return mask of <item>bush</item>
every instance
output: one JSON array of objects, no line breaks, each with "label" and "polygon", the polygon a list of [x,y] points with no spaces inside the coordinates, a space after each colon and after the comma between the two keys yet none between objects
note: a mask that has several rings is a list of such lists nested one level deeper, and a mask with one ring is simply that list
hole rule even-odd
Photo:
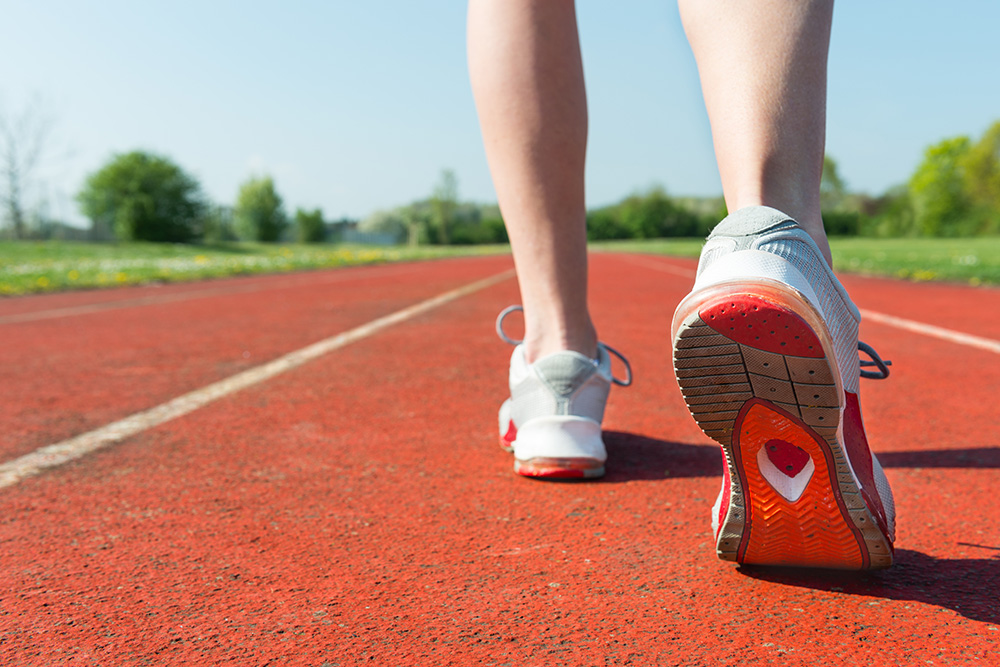
[{"label": "bush", "polygon": [[692,237],[706,235],[718,220],[713,217],[699,215],[676,203],[660,188],[655,188],[644,194],[632,195],[616,205],[587,212],[587,234],[589,240],[604,240],[636,238]]},{"label": "bush", "polygon": [[257,178],[251,178],[240,186],[234,211],[235,225],[237,230],[242,238],[262,242],[275,242],[279,240],[288,224],[282,205],[282,200],[275,188],[273,179],[268,176]]},{"label": "bush", "polygon": [[610,240],[631,238],[630,231],[619,221],[615,207],[608,207],[588,212],[586,220],[588,240]]},{"label": "bush", "polygon": [[483,220],[481,224],[488,232],[490,243],[504,244],[509,243],[509,239],[506,227],[502,218],[498,217],[491,217]]},{"label": "bush", "polygon": [[450,241],[451,245],[464,245],[487,244],[508,243],[508,238],[503,221],[499,218],[489,218],[482,220],[463,220],[452,223]]},{"label": "bush", "polygon": [[855,211],[824,211],[822,214],[823,223],[827,234],[831,236],[854,236],[858,235],[861,221],[861,216],[859,212]]},{"label": "bush", "polygon": [[326,228],[321,209],[318,208],[311,212],[300,208],[296,210],[295,219],[295,223],[297,231],[298,240],[303,243],[320,243],[326,241]]},{"label": "bush", "polygon": [[119,240],[129,241],[176,242],[186,243],[196,240],[201,236],[207,206],[198,182],[167,158],[147,152],[135,151],[114,156],[103,168],[89,176],[77,197],[82,213],[91,220],[95,229],[111,229]]}]

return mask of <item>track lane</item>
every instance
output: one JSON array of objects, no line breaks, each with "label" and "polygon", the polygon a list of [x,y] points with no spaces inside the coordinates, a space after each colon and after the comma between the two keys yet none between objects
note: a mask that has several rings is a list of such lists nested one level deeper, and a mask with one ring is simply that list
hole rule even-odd
[{"label": "track lane", "polygon": [[[361,324],[511,265],[507,256],[477,260],[456,260],[400,266],[370,267],[309,274],[316,284],[282,277],[254,282],[255,290],[218,294],[219,289],[246,287],[242,279],[229,286],[220,280],[203,287],[190,286],[175,294],[198,296],[182,300],[22,323],[0,324],[4,344],[0,349],[0,459],[5,460],[98,427],[275,358],[290,351]],[[120,297],[115,303],[134,301]]]},{"label": "track lane", "polygon": [[944,328],[1000,341],[1000,287],[974,287],[952,284],[920,283],[873,277],[864,277],[848,274],[841,277],[852,297],[862,308]]},{"label": "track lane", "polygon": [[[770,661],[805,665],[838,658],[847,664],[986,661],[996,637],[997,527],[982,520],[982,505],[997,486],[997,458],[957,459],[951,468],[925,465],[974,444],[982,428],[955,409],[962,374],[939,373],[949,366],[989,373],[989,355],[889,328],[864,330],[875,346],[896,348],[893,380],[864,384],[862,401],[870,426],[885,423],[875,447],[897,456],[888,471],[901,505],[900,566],[888,572],[856,577],[738,571],[714,559],[708,523],[721,469],[717,449],[692,425],[669,371],[669,321],[674,305],[690,287],[613,257],[594,257],[593,307],[604,340],[626,353],[637,368],[636,386],[613,391],[606,424],[612,459],[606,481],[581,485],[535,483],[511,475],[509,456],[495,448],[495,410],[504,394],[508,348],[496,341],[491,325],[497,311],[517,298],[513,281],[453,304],[95,455],[1,493],[0,531],[6,554],[0,588],[11,601],[0,620],[1,651],[16,651],[30,665],[74,658],[85,663],[208,662],[375,663],[660,664]],[[929,415],[942,431],[936,458],[914,450],[913,435]],[[894,429],[916,395],[927,412]]]}]

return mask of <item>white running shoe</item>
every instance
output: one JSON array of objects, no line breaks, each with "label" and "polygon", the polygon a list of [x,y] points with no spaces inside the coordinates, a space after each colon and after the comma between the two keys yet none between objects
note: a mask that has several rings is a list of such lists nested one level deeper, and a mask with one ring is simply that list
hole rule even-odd
[{"label": "white running shoe", "polygon": [[[601,427],[606,403],[612,383],[624,386],[631,384],[632,376],[628,361],[620,354],[603,344],[598,343],[598,356],[596,360],[572,351],[560,352],[543,357],[530,364],[525,359],[523,345],[504,334],[502,326],[503,319],[521,306],[512,306],[501,313],[497,320],[497,331],[502,339],[516,346],[511,357],[509,379],[511,397],[504,402],[499,411],[500,444],[503,448],[514,453],[514,472],[529,477],[567,479],[572,478],[595,478],[604,475],[607,455],[601,435]],[[625,381],[613,377],[609,352],[619,357],[625,365],[627,373]]]},{"label": "white running shoe", "polygon": [[[693,291],[677,306],[672,325],[674,368],[687,406],[705,433],[721,444],[726,464],[722,488],[712,513],[719,558],[745,563],[864,570],[891,566],[895,525],[893,498],[887,480],[866,439],[858,398],[859,375],[885,378],[889,371],[871,348],[858,341],[860,314],[810,236],[785,214],[767,207],[748,207],[731,214],[716,227],[703,248]],[[880,372],[859,371],[858,348],[871,356]]]}]

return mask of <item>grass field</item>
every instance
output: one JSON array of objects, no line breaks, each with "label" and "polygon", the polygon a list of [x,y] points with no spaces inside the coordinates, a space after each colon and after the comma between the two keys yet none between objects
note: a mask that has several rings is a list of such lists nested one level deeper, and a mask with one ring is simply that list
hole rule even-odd
[{"label": "grass field", "polygon": [[[887,276],[919,281],[933,280],[959,282],[975,285],[1000,285],[1000,237],[980,237],[982,238],[948,239],[915,238],[903,239],[833,238],[831,244],[836,270],[862,274]],[[592,245],[595,249],[628,251],[691,257],[697,257],[702,243],[700,239],[663,239],[659,240],[600,242]]]},{"label": "grass field", "polygon": [[[349,245],[239,244],[204,246],[140,243],[118,244],[97,244],[66,242],[0,242],[0,295],[13,295],[110,286],[176,282],[244,274],[271,273],[364,264],[507,252],[506,246],[408,247],[380,247]],[[885,239],[843,238],[831,240],[837,270],[895,277],[913,280],[942,280],[977,285],[1000,285],[1000,236],[974,239]],[[597,242],[591,248],[600,251],[625,251],[697,257],[703,240],[699,239]]]},{"label": "grass field", "polygon": [[506,246],[449,247],[429,246],[416,248],[363,246],[347,244],[324,245],[243,243],[207,246],[143,243],[100,244],[52,241],[48,242],[0,242],[0,296],[122,285],[177,282],[236,275],[286,272],[290,271],[503,252]]}]

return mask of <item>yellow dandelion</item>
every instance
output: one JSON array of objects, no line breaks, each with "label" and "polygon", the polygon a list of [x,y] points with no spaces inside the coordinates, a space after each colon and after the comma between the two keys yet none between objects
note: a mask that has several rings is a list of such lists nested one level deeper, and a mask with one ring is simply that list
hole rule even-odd
[{"label": "yellow dandelion", "polygon": [[80,275],[78,271],[76,270],[72,270],[68,272],[67,276],[70,281],[74,281],[78,280]]},{"label": "yellow dandelion", "polygon": [[42,276],[37,279],[36,283],[39,287],[43,288],[47,288],[50,284],[50,279],[44,276]]}]

